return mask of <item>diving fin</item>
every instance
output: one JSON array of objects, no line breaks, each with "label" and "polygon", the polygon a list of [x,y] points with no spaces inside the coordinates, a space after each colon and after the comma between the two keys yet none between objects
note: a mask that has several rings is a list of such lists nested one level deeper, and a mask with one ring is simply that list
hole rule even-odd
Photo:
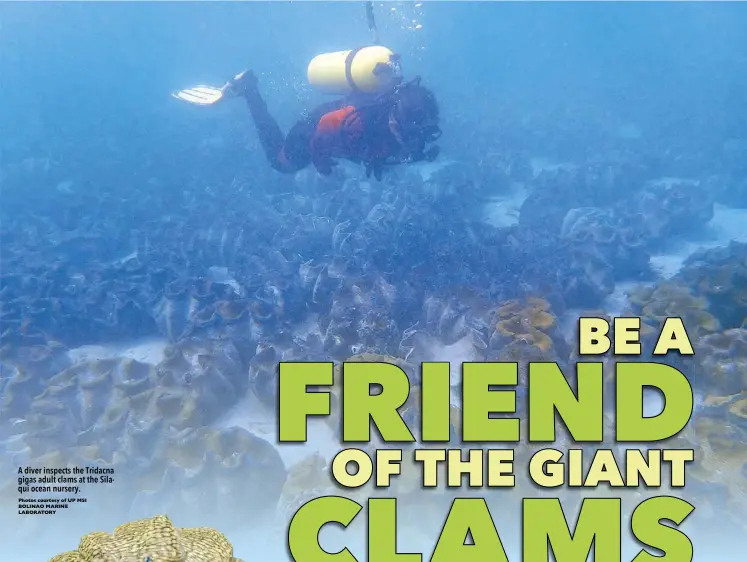
[{"label": "diving fin", "polygon": [[224,99],[239,97],[251,91],[256,91],[257,83],[257,79],[254,73],[250,70],[245,70],[237,75],[220,88],[212,86],[202,85],[172,93],[172,97],[197,105],[213,105]]},{"label": "diving fin", "polygon": [[172,97],[182,100],[195,105],[213,105],[220,101],[226,97],[232,97],[225,87],[220,88],[212,86],[200,85],[191,88],[172,93]]}]

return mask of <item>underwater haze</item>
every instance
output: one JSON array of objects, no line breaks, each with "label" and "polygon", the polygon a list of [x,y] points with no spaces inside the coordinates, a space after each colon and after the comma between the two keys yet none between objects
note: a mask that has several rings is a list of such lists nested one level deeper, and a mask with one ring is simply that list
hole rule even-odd
[{"label": "underwater haze", "polygon": [[[689,427],[668,445],[694,449],[696,459],[682,496],[697,508],[682,528],[693,538],[697,562],[742,560],[747,514],[747,4],[740,2],[375,2],[373,8],[379,41],[400,56],[406,80],[419,75],[440,108],[437,159],[384,167],[381,182],[355,162],[341,161],[329,176],[317,173],[312,163],[292,175],[273,170],[244,99],[229,99],[201,108],[171,94],[200,85],[220,86],[250,68],[269,111],[284,132],[329,97],[308,85],[307,66],[316,55],[371,45],[365,2],[0,2],[0,560],[43,561],[77,548],[82,535],[164,512],[177,527],[211,526],[226,534],[238,559],[289,560],[285,545],[289,516],[308,498],[335,490],[325,465],[342,446],[327,423],[311,423],[309,442],[300,447],[275,443],[277,362],[376,359],[397,362],[417,386],[421,361],[451,361],[455,397],[462,361],[554,361],[572,374],[579,315],[638,315],[654,335],[667,315],[684,319],[696,356],[665,360],[689,376],[699,404]],[[54,515],[19,515],[18,467],[113,467],[114,483],[84,486],[84,502]],[[444,503],[424,517],[422,495],[402,492],[402,548],[432,549],[448,509]],[[518,560],[520,491],[485,491],[511,562]],[[322,537],[331,552],[343,547],[346,533],[325,530]],[[358,522],[346,539],[359,541],[366,526]],[[582,494],[560,491],[570,507]],[[628,560],[641,548],[629,541]]]}]

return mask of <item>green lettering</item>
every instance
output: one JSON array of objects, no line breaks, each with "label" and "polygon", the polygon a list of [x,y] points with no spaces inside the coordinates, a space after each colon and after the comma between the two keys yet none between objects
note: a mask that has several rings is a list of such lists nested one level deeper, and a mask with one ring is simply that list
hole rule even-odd
[{"label": "green lettering", "polygon": [[[372,421],[385,442],[412,442],[416,440],[397,410],[406,403],[410,390],[410,384],[406,373],[396,365],[385,363],[348,362],[343,365],[343,442],[367,442],[371,440],[370,423]],[[381,394],[371,395],[371,385],[379,384],[382,389]]]},{"label": "green lettering", "polygon": [[550,362],[531,362],[529,366],[529,441],[552,442],[556,441],[555,420],[556,412],[567,427],[575,442],[603,442],[603,363],[577,363],[578,398],[558,365]]},{"label": "green lettering", "polygon": [[329,392],[308,392],[307,387],[311,385],[324,386],[331,386],[333,382],[333,363],[319,363],[281,362],[279,366],[279,382],[278,429],[280,442],[307,442],[307,418],[311,415],[330,415],[331,409]]},{"label": "green lettering", "polygon": [[557,562],[582,562],[587,560],[593,547],[593,560],[609,562],[621,562],[621,500],[616,498],[595,498],[583,500],[575,530],[571,532],[559,500],[555,498],[528,498],[523,500],[523,562],[546,562],[550,559],[550,550]]},{"label": "green lettering", "polygon": [[631,530],[638,541],[647,546],[663,551],[663,556],[653,555],[641,549],[632,562],[691,562],[693,558],[693,546],[691,541],[682,531],[662,524],[662,520],[672,521],[676,525],[681,525],[694,510],[694,506],[679,498],[666,496],[648,498],[638,505],[634,511],[631,520]]},{"label": "green lettering", "polygon": [[336,553],[327,553],[320,545],[318,536],[321,529],[326,523],[338,523],[344,527],[348,526],[362,509],[361,505],[351,499],[337,496],[326,496],[313,499],[302,506],[291,519],[288,532],[288,547],[294,562],[357,562],[357,560],[347,547]]},{"label": "green lettering", "polygon": [[446,362],[431,362],[422,364],[421,403],[421,438],[423,442],[448,442],[450,438],[450,364]]},{"label": "green lettering", "polygon": [[516,409],[516,390],[490,390],[489,386],[516,386],[518,382],[518,365],[514,363],[494,363],[463,363],[462,399],[462,436],[464,442],[518,442],[520,435],[519,419],[510,418],[489,418],[490,413],[514,413]]},{"label": "green lettering", "polygon": [[[666,440],[678,434],[689,423],[694,407],[693,391],[687,377],[672,366],[656,363],[625,363],[621,362],[616,364],[616,440],[623,442],[653,442]],[[645,387],[658,388],[664,395],[664,409],[659,415],[651,417],[643,417],[643,393]]]},{"label": "green lettering", "polygon": [[422,562],[422,553],[397,553],[397,500],[393,498],[373,498],[368,500],[368,562]]},{"label": "green lettering", "polygon": [[[481,498],[459,498],[454,500],[437,543],[430,562],[482,562],[486,561],[497,562],[508,562],[508,559],[485,500]],[[472,539],[472,544],[465,544],[470,534]]]}]

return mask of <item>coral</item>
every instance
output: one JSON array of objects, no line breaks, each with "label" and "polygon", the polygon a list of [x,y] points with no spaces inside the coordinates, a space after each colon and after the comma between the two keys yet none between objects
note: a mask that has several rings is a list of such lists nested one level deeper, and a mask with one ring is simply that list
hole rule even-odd
[{"label": "coral", "polygon": [[[204,342],[198,347],[193,340],[184,340],[181,344],[167,349],[166,357],[157,367],[129,359],[92,360],[79,363],[62,371],[48,380],[41,391],[29,403],[26,418],[37,448],[43,444],[72,446],[94,444],[100,439],[112,444],[132,430],[143,437],[170,428],[179,429],[201,427],[211,423],[221,416],[235,403],[245,390],[246,381],[241,372],[241,359],[233,344],[217,340]],[[12,387],[6,390],[7,399],[12,398]]]},{"label": "coral", "polygon": [[696,342],[695,359],[697,363],[697,384],[709,393],[715,393],[721,395],[733,395],[747,390],[747,329],[736,328],[706,335]]},{"label": "coral", "polygon": [[493,321],[495,328],[488,343],[488,348],[499,355],[489,360],[516,361],[548,361],[567,360],[568,350],[558,328],[558,319],[552,312],[550,303],[543,298],[530,297],[523,300],[513,300],[502,303],[495,311]]},{"label": "coral", "polygon": [[709,304],[708,300],[695,294],[692,290],[678,283],[669,281],[664,281],[651,286],[640,285],[628,292],[629,303],[634,313],[642,318],[647,333],[658,333],[665,320],[671,317],[677,317],[681,318],[691,340],[694,341],[705,335],[719,331],[721,327],[719,321],[709,310]]},{"label": "coral", "polygon": [[[0,210],[0,340],[0,463],[28,464],[83,463],[115,467],[137,496],[111,492],[112,505],[142,510],[167,504],[170,493],[176,509],[193,504],[205,481],[224,489],[246,481],[236,498],[260,511],[278,497],[286,474],[275,451],[250,432],[223,428],[223,416],[237,407],[275,406],[278,361],[338,361],[361,354],[379,354],[379,360],[404,359],[415,397],[419,382],[414,360],[452,358],[566,361],[568,354],[555,321],[569,307],[598,307],[620,279],[646,273],[649,253],[682,226],[702,225],[710,216],[707,182],[649,181],[660,173],[649,157],[624,147],[582,155],[578,162],[534,175],[527,160],[493,143],[480,168],[456,162],[399,168],[378,184],[354,173],[319,179],[311,170],[291,178],[276,178],[251,152],[247,160],[204,143],[178,166],[163,165],[169,159],[140,158],[136,169],[108,142],[85,146],[83,152],[99,155],[82,165],[59,146],[53,159],[24,153],[3,165],[3,204]],[[689,307],[690,322],[708,328],[710,312],[724,329],[737,328],[745,321],[743,259],[734,251],[726,255],[708,254],[702,269],[695,261],[684,269],[705,288],[693,294],[708,299],[708,308]],[[161,336],[172,344],[160,365],[121,360],[73,363],[67,351],[81,345],[129,341],[140,336]],[[529,194],[515,226],[500,228],[483,222],[482,204],[494,189],[525,188]],[[729,352],[702,352],[703,360],[729,368]],[[490,317],[484,303],[519,302]],[[671,309],[659,302],[649,307],[653,319]],[[526,295],[542,295],[553,307],[527,302]],[[231,505],[231,498],[218,491],[214,508]],[[415,402],[403,410],[409,421],[418,419]],[[260,397],[262,404],[245,401],[248,392]]]},{"label": "coral", "polygon": [[282,489],[278,504],[277,517],[280,525],[286,525],[296,511],[307,501],[315,497],[322,497],[335,488],[327,461],[317,452],[304,458],[288,468],[288,477]]},{"label": "coral", "polygon": [[400,331],[420,309],[419,295],[462,285],[496,288],[504,299],[522,283],[556,285],[557,247],[539,253],[536,238],[523,239],[512,230],[489,227],[478,218],[476,197],[465,196],[465,190],[480,190],[470,166],[453,163],[435,167],[425,181],[411,174],[373,188],[369,183],[352,178],[321,193],[289,187],[287,192],[248,190],[254,179],[233,179],[219,189],[208,189],[195,178],[185,178],[178,194],[146,186],[128,189],[124,199],[117,189],[46,194],[43,208],[18,201],[5,207],[2,224],[3,250],[0,265],[0,305],[4,342],[26,345],[57,339],[69,347],[160,333],[175,344],[188,337],[220,334],[247,340],[250,349],[305,316],[308,309],[320,314],[326,345],[340,359],[358,350],[395,353]]},{"label": "coral", "polygon": [[379,275],[369,280],[363,279],[342,283],[329,303],[328,313],[320,315],[318,327],[324,349],[333,359],[340,360],[350,355],[374,350],[379,353],[386,353],[394,350],[399,341],[399,332],[396,321],[389,312],[397,299],[396,289]]},{"label": "coral", "polygon": [[[370,496],[383,493],[401,498],[421,489],[421,469],[414,461],[412,455],[405,452],[402,461],[400,475],[392,481],[391,486],[384,491],[378,489],[370,482],[357,489],[342,489],[334,482],[329,464],[319,453],[315,452],[297,462],[288,469],[288,478],[282,492],[276,514],[275,524],[282,534],[286,532],[288,522],[302,505],[314,498],[331,495],[342,495],[363,503]],[[368,453],[373,457],[373,449]]]},{"label": "coral", "polygon": [[[129,470],[133,477],[133,489],[139,491],[132,501],[134,506],[141,511],[153,510],[159,506],[185,513],[193,512],[196,506],[202,515],[219,515],[226,512],[241,513],[243,521],[261,520],[265,511],[275,506],[286,478],[286,472],[279,454],[271,444],[242,428],[232,427],[220,430],[204,428],[185,430],[162,438],[152,456],[146,463],[140,459],[135,468]],[[211,504],[201,505],[205,489],[211,489]],[[167,485],[169,481],[176,484],[176,488]]]},{"label": "coral", "polygon": [[706,224],[714,215],[713,189],[709,180],[691,180],[672,178],[663,178],[658,180],[647,182],[640,191],[633,194],[630,201],[618,206],[617,212],[621,219],[637,229],[649,243],[656,243],[687,231],[692,231]]},{"label": "coral", "polygon": [[702,401],[701,407],[711,416],[720,416],[736,426],[747,430],[747,426],[745,426],[745,420],[747,420],[747,391],[743,390],[734,394],[721,396],[713,395],[707,395]]},{"label": "coral", "polygon": [[747,245],[732,243],[729,247],[709,250],[695,254],[688,259],[682,271],[671,280],[636,287],[628,293],[630,312],[643,318],[644,327],[644,342],[652,343],[664,320],[669,317],[680,317],[696,350],[694,367],[681,361],[689,373],[693,369],[694,381],[708,392],[730,394],[743,391],[747,386],[741,357],[745,355],[744,332],[743,327],[747,313]]},{"label": "coral", "polygon": [[429,296],[424,299],[423,306],[423,329],[429,334],[437,338],[441,344],[446,346],[454,344],[468,334],[471,328],[468,314],[475,314],[469,301],[456,298],[438,298],[434,296]]},{"label": "coral", "polygon": [[[542,170],[530,184],[530,195],[521,207],[520,224],[531,228],[535,228],[554,236],[560,233],[563,219],[571,209],[582,207],[611,207],[620,202],[626,194],[638,189],[645,182],[648,171],[639,162],[619,160],[621,161],[589,161],[581,165],[556,167]],[[562,198],[557,196],[562,192]]]},{"label": "coral", "polygon": [[285,478],[284,464],[272,445],[241,428],[210,429],[244,395],[249,384],[240,354],[231,341],[187,338],[167,349],[163,361],[156,366],[130,359],[86,360],[64,368],[53,376],[35,371],[45,354],[7,354],[1,365],[2,414],[5,421],[0,438],[3,448],[2,463],[36,466],[105,466],[116,468],[121,486],[110,491],[108,500],[112,508],[147,510],[168,504],[181,511],[199,501],[199,491],[209,487],[215,493],[211,507],[217,510],[240,510],[252,505],[251,516],[274,507]]},{"label": "coral", "polygon": [[558,271],[558,279],[565,302],[570,307],[591,307],[598,306],[607,297],[613,293],[615,286],[615,275],[613,266],[596,252],[593,247],[587,248],[582,246],[573,248],[568,252],[566,265]]},{"label": "coral", "polygon": [[721,526],[730,522],[742,529],[747,528],[747,481],[744,476],[747,466],[747,450],[744,445],[747,440],[747,427],[744,416],[747,394],[742,393],[730,396],[705,396],[691,423],[668,447],[694,450],[694,461],[687,470],[689,499],[704,508],[708,505]]},{"label": "coral", "polygon": [[681,283],[691,287],[700,295],[707,298],[711,312],[717,317],[724,328],[739,328],[747,317],[747,243],[732,242],[726,247],[711,249],[695,253],[686,260],[683,268],[675,279]]},{"label": "coral", "polygon": [[414,366],[401,358],[375,353],[361,353],[347,358],[343,361],[335,365],[334,372],[334,388],[339,389],[339,385],[341,385],[344,363],[387,363],[395,365],[403,370],[411,376]]},{"label": "coral", "polygon": [[155,562],[242,562],[233,556],[233,547],[223,534],[213,528],[176,528],[165,514],[151,518],[126,523],[116,528],[113,533],[95,532],[84,536],[76,550],[55,556],[48,562],[74,562],[99,560],[129,562],[141,562],[146,559]]},{"label": "coral", "polygon": [[0,420],[6,420],[24,417],[33,399],[42,392],[47,381],[51,375],[69,366],[71,362],[67,354],[67,348],[55,341],[50,341],[43,345],[19,346],[11,344],[4,344],[0,350],[0,415]]},{"label": "coral", "polygon": [[[585,307],[594,306],[613,291],[615,282],[624,279],[639,279],[651,276],[650,254],[662,243],[686,229],[692,230],[706,224],[713,217],[713,203],[709,182],[665,179],[650,181],[639,175],[640,184],[630,186],[616,194],[606,191],[616,184],[612,167],[594,177],[599,184],[589,184],[578,169],[553,172],[556,181],[562,181],[564,194],[563,203],[557,203],[557,190],[537,187],[522,206],[520,225],[559,240],[567,247],[563,252],[568,258],[558,277],[567,302],[573,306]],[[593,190],[600,184],[605,185],[605,192],[612,196],[602,197]],[[573,192],[585,185],[583,197],[574,198]]]},{"label": "coral", "polygon": [[[410,452],[406,450],[403,455],[400,474],[392,480],[391,485],[386,490],[378,489],[370,482],[357,489],[340,489],[331,475],[331,466],[319,453],[314,453],[300,460],[288,469],[288,478],[282,492],[276,514],[275,525],[281,533],[287,533],[288,522],[302,505],[315,498],[331,495],[342,495],[363,503],[370,497],[378,494],[393,495],[406,502],[410,502],[414,494],[421,491],[422,469]],[[367,452],[373,457],[373,449]]]},{"label": "coral", "polygon": [[557,319],[550,311],[550,303],[541,298],[528,298],[524,304],[518,301],[510,301],[503,304],[496,310],[496,314],[499,319],[496,330],[504,334],[511,335],[518,333],[508,328],[506,322],[519,322],[521,325],[531,329],[547,331],[555,327],[557,323]]},{"label": "coral", "polygon": [[[232,427],[221,429],[202,428],[179,431],[165,431],[158,425],[152,430],[139,435],[132,427],[111,442],[101,439],[90,445],[60,448],[44,447],[47,452],[39,454],[32,448],[21,451],[12,458],[2,460],[25,466],[58,468],[90,466],[115,469],[115,483],[106,490],[106,504],[111,513],[151,513],[155,510],[166,509],[180,513],[187,519],[197,514],[203,517],[229,513],[241,514],[242,524],[259,521],[275,508],[286,478],[284,463],[273,445],[242,428]],[[3,482],[3,494],[13,492],[14,488]],[[205,502],[205,490],[210,490],[210,502]],[[32,443],[36,438],[33,434],[26,438]]]},{"label": "coral", "polygon": [[334,368],[333,381],[333,385],[331,389],[331,415],[325,418],[326,421],[335,432],[339,426],[339,417],[341,413],[340,409],[342,386],[343,369],[345,363],[387,363],[392,364],[400,368],[408,374],[411,384],[415,382],[414,366],[402,359],[396,357],[378,354],[368,353],[361,353],[347,358],[343,361],[336,364]]},{"label": "coral", "polygon": [[634,225],[620,217],[614,209],[592,208],[576,208],[570,210],[564,218],[560,234],[561,238],[573,247],[580,260],[584,256],[608,264],[618,278],[634,277],[648,271],[650,255],[647,238],[635,229]]}]

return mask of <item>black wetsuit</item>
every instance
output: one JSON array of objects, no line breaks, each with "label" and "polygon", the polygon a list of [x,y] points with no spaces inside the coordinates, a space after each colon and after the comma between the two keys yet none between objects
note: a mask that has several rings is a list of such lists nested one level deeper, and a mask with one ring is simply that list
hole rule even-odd
[{"label": "black wetsuit", "polygon": [[313,163],[317,170],[324,175],[330,175],[336,157],[365,164],[369,175],[373,173],[376,178],[381,179],[383,164],[401,162],[406,160],[396,139],[388,127],[388,107],[386,103],[378,102],[366,97],[349,97],[321,105],[301,119],[292,127],[287,136],[283,134],[258,91],[255,87],[244,93],[263,149],[271,166],[282,173],[294,173]]}]

